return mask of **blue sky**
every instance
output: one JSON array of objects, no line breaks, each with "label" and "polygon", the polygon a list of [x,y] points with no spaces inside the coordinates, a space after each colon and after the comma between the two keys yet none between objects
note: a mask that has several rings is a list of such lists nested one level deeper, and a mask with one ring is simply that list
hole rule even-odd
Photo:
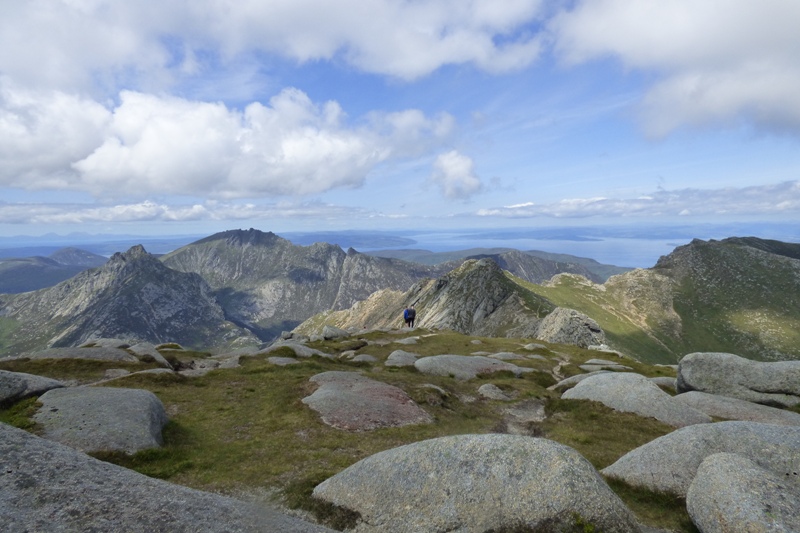
[{"label": "blue sky", "polygon": [[681,225],[771,222],[797,227],[800,210],[800,2],[793,0],[571,0],[339,0],[218,1],[0,0],[0,236],[69,233],[207,234],[237,227],[281,231],[362,229]]}]

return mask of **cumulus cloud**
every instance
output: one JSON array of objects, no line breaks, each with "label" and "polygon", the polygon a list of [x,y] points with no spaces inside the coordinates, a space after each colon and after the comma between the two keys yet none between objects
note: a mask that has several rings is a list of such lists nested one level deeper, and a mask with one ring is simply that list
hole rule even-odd
[{"label": "cumulus cloud", "polygon": [[656,80],[643,100],[643,116],[649,132],[654,135],[663,135],[682,125],[718,125],[744,119],[761,128],[800,131],[800,64],[797,59],[800,48],[800,34],[797,30],[797,22],[800,18],[800,3],[782,0],[765,0],[758,2],[743,0],[672,1],[644,0],[632,3],[625,0],[581,0],[571,9],[555,17],[550,25],[557,51],[568,65],[606,57],[618,58],[628,69],[641,69],[656,75]]},{"label": "cumulus cloud", "polygon": [[419,155],[446,140],[454,128],[454,119],[446,114],[430,117],[415,109],[391,113],[374,112],[356,124],[351,124],[337,102],[316,103],[298,89],[284,89],[265,105],[255,101],[240,112],[221,103],[209,103],[123,90],[119,105],[108,111],[97,103],[56,92],[31,94],[6,85],[0,101],[0,135],[10,140],[0,147],[0,185],[32,189],[48,188],[86,191],[100,198],[145,197],[160,194],[237,198],[265,195],[307,195],[338,188],[359,187],[375,166],[390,159]]},{"label": "cumulus cloud", "polygon": [[482,190],[482,184],[479,178],[475,175],[471,158],[460,153],[456,149],[439,155],[434,162],[433,167],[432,181],[440,187],[442,193],[446,198],[455,199],[465,199]]},{"label": "cumulus cloud", "polygon": [[660,190],[648,195],[635,198],[612,198],[602,197],[565,199],[551,204],[539,204],[529,202],[494,208],[481,209],[475,214],[486,217],[519,218],[550,217],[563,218],[604,217],[700,216],[719,215],[759,215],[800,214],[800,181],[790,181],[782,183],[741,188]]},{"label": "cumulus cloud", "polygon": [[7,4],[0,19],[0,70],[30,85],[76,89],[125,81],[142,91],[169,84],[173,78],[197,72],[203,68],[203,57],[216,56],[224,62],[252,53],[277,54],[298,62],[337,58],[365,71],[409,79],[421,77],[444,65],[469,63],[489,71],[506,71],[527,66],[540,54],[540,40],[523,29],[540,14],[542,0],[438,0],[434,1],[360,0],[273,0],[269,2],[224,2],[204,0],[164,2],[159,0],[104,0],[82,1],[44,0]]}]

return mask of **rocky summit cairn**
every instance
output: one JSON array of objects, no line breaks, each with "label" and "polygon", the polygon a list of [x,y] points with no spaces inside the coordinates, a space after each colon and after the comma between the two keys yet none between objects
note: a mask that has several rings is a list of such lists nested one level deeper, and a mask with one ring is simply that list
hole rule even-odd
[{"label": "rocky summit cairn", "polygon": [[800,361],[786,361],[766,363],[749,360],[734,354],[710,352],[696,352],[684,356],[679,363],[677,381],[679,393],[693,390],[737,398],[748,401],[770,405],[791,406],[800,404]]},{"label": "rocky summit cairn", "polygon": [[633,515],[610,489],[587,460],[573,449],[549,440],[511,435],[492,434],[488,435],[461,435],[428,440],[385,451],[366,458],[320,484],[314,490],[313,497],[359,513],[362,521],[355,530],[364,533],[381,532],[502,531],[559,531],[578,526],[591,526],[598,530],[622,533],[640,531]]},{"label": "rocky summit cairn", "polygon": [[800,482],[796,471],[790,475],[781,475],[759,466],[754,462],[739,455],[728,453],[719,453],[707,457],[701,464],[687,494],[687,509],[694,523],[703,533],[750,532],[800,532]]},{"label": "rocky summit cairn", "polygon": [[324,423],[336,428],[351,431],[366,431],[386,427],[397,427],[412,424],[429,423],[433,422],[433,418],[413,401],[403,390],[397,387],[373,380],[354,372],[330,371],[310,377],[310,381],[319,385],[318,389],[311,395],[303,399],[303,403],[319,413]]}]

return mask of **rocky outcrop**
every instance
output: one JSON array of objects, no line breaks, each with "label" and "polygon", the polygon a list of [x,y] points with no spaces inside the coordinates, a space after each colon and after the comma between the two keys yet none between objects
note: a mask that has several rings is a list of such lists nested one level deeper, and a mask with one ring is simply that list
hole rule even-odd
[{"label": "rocky outcrop", "polygon": [[687,509],[695,525],[704,533],[753,532],[787,532],[800,531],[800,485],[796,472],[791,476],[781,475],[761,467],[754,462],[737,454],[721,453],[711,455],[702,462],[687,493]]},{"label": "rocky outcrop", "polygon": [[575,310],[558,307],[542,319],[535,332],[535,337],[547,342],[576,345],[583,348],[593,345],[606,344],[605,334],[597,323],[586,315]]},{"label": "rocky outcrop", "polygon": [[416,369],[425,374],[441,376],[449,376],[461,380],[468,380],[476,378],[479,374],[489,374],[502,371],[509,371],[518,376],[522,374],[533,370],[487,357],[481,356],[466,356],[445,354],[435,356],[423,357],[415,361],[414,365]]},{"label": "rocky outcrop", "polygon": [[800,404],[800,361],[785,361],[768,363],[752,361],[730,353],[698,352],[689,354],[682,358],[679,364],[677,382],[679,392],[698,391],[737,398],[748,401],[770,405],[791,406]]},{"label": "rocky outcrop", "polygon": [[700,424],[683,428],[661,437],[629,452],[613,464],[601,471],[604,475],[620,479],[631,485],[644,487],[657,492],[667,492],[685,497],[700,465],[705,458],[716,453],[733,453],[746,457],[760,466],[781,476],[793,477],[800,469],[800,428],[747,422],[719,422],[711,424]]},{"label": "rocky outcrop", "polygon": [[38,396],[52,389],[64,387],[64,383],[53,379],[48,378],[25,373],[12,372],[0,370],[0,408],[9,406],[21,400],[34,396]]},{"label": "rocky outcrop", "polygon": [[399,427],[411,424],[433,423],[433,418],[413,401],[402,389],[367,378],[357,373],[351,372],[331,371],[313,376],[310,381],[319,385],[318,389],[312,394],[301,401],[320,414],[322,421],[335,428],[350,431],[366,431],[388,427]]},{"label": "rocky outcrop", "polygon": [[5,298],[0,304],[0,315],[14,324],[14,335],[6,340],[5,355],[12,355],[38,348],[78,346],[98,338],[119,338],[131,344],[142,341],[158,344],[168,341],[205,349],[257,341],[248,331],[239,328],[227,320],[210,287],[196,274],[187,274],[170,269],[138,245],[125,252],[114,254],[103,267],[86,271],[53,287]]},{"label": "rocky outcrop", "polygon": [[162,403],[152,392],[146,390],[98,387],[70,387],[50,390],[38,398],[42,406],[33,418],[43,428],[41,435],[46,438],[85,452],[104,451],[120,451],[131,454],[144,449],[158,447],[163,443],[161,432],[168,419]]},{"label": "rocky outcrop", "polygon": [[655,384],[645,377],[634,373],[624,373],[610,372],[592,376],[579,382],[572,388],[563,393],[562,399],[580,399],[597,401],[617,411],[634,413],[640,416],[651,417],[674,427],[682,427],[694,424],[711,423],[711,417],[680,402],[676,402],[673,397],[663,391]]},{"label": "rocky outcrop", "polygon": [[305,334],[318,333],[325,323],[346,329],[398,327],[402,325],[403,309],[413,304],[417,311],[416,326],[431,329],[447,329],[470,335],[521,337],[533,337],[541,318],[556,307],[544,298],[535,295],[515,283],[490,259],[468,261],[439,278],[418,282],[405,292],[391,291],[379,291],[347,310],[327,313],[310,319],[296,328],[297,332]]},{"label": "rocky outcrop", "polygon": [[25,356],[33,360],[58,359],[77,359],[126,363],[136,363],[140,362],[139,358],[128,351],[118,348],[95,347],[80,348],[53,348],[32,353]]},{"label": "rocky outcrop", "polygon": [[574,450],[549,440],[519,436],[494,434],[490,435],[464,435],[428,440],[385,451],[366,458],[320,484],[314,490],[314,497],[359,513],[362,521],[354,530],[360,532],[513,531],[560,531],[581,525],[603,531],[628,532],[639,531],[634,516],[608,487],[589,463]]},{"label": "rocky outcrop", "polygon": [[403,367],[408,366],[414,366],[414,364],[420,356],[419,354],[402,350],[395,350],[389,354],[385,362],[385,366]]},{"label": "rocky outcrop", "polygon": [[800,426],[800,414],[790,411],[762,405],[729,397],[710,394],[697,391],[692,391],[680,394],[673,398],[674,401],[682,403],[692,408],[705,413],[713,417],[732,420],[757,422],[769,424]]},{"label": "rocky outcrop", "polygon": [[38,531],[123,531],[131,533],[171,532],[180,533],[202,532],[215,533],[235,532],[252,533],[268,531],[292,533],[322,533],[330,530],[289,517],[275,510],[217,495],[195,490],[147,477],[130,470],[97,460],[73,449],[0,423],[0,456],[4,465],[0,481],[0,522],[4,531],[13,532]]}]

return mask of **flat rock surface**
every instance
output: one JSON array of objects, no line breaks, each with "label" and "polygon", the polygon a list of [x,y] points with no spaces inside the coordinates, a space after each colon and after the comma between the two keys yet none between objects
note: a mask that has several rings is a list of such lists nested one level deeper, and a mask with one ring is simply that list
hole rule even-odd
[{"label": "flat rock surface", "polygon": [[760,467],[752,461],[739,455],[727,453],[719,453],[707,457],[701,464],[687,494],[687,509],[694,523],[704,533],[753,532],[800,532],[800,483],[796,476],[782,476]]},{"label": "flat rock surface", "polygon": [[330,359],[334,358],[334,356],[316,349],[313,349],[301,343],[290,341],[279,341],[259,352],[259,354],[268,354],[285,347],[288,348],[294,352],[295,356],[305,358],[309,358],[316,355],[317,356]]},{"label": "flat rock surface", "polygon": [[680,402],[714,417],[731,420],[748,421],[771,424],[800,426],[800,413],[780,409],[733,398],[696,391],[692,391],[674,396],[674,401]]},{"label": "flat rock surface", "polygon": [[360,513],[362,521],[356,528],[357,532],[418,532],[554,531],[574,526],[576,513],[598,530],[618,532],[639,531],[632,514],[609,488],[587,460],[571,448],[548,440],[512,435],[489,434],[451,436],[419,442],[385,451],[366,458],[320,484],[314,490],[314,496],[331,503]]},{"label": "flat rock surface", "polygon": [[320,414],[323,422],[333,427],[349,431],[366,431],[386,427],[398,427],[411,424],[432,423],[434,419],[413,401],[403,390],[397,387],[367,378],[355,372],[330,371],[310,377],[310,381],[320,386],[315,392],[301,401]]},{"label": "flat rock surface", "polygon": [[0,406],[10,405],[24,399],[34,396],[38,396],[52,389],[64,387],[65,386],[62,382],[48,378],[25,373],[12,372],[0,370]]},{"label": "flat rock surface", "polygon": [[123,349],[112,347],[100,347],[78,348],[53,348],[33,353],[26,355],[31,359],[35,360],[44,359],[79,359],[123,362],[136,363],[140,361],[136,356]]},{"label": "flat rock surface", "polygon": [[523,368],[513,364],[482,356],[467,356],[447,354],[420,358],[413,364],[419,371],[426,374],[442,376],[451,376],[461,380],[467,380],[475,378],[480,374],[488,374],[500,371],[509,371],[518,376],[523,373],[532,371],[532,369]]},{"label": "flat rock surface", "polygon": [[493,384],[488,383],[481,385],[478,389],[478,393],[481,397],[492,400],[505,401],[509,401],[512,399],[503,392],[500,388]]},{"label": "flat rock surface", "polygon": [[385,362],[385,366],[397,366],[395,367],[413,366],[416,361],[420,356],[415,353],[402,350],[396,350],[391,352]]},{"label": "flat rock surface", "polygon": [[620,373],[613,372],[594,375],[579,382],[572,388],[563,393],[562,399],[581,399],[597,401],[617,411],[629,412],[646,417],[651,417],[674,427],[682,427],[694,424],[711,422],[711,417],[684,404],[676,401],[647,378],[636,373]]},{"label": "flat rock surface", "polygon": [[73,449],[0,423],[0,457],[3,461],[0,482],[0,529],[9,533],[38,532],[55,532],[198,533],[259,532],[322,533],[330,530],[285,515],[273,509],[187,488],[144,476],[131,470],[97,460]]},{"label": "flat rock surface", "polygon": [[679,363],[677,380],[679,392],[698,391],[738,398],[743,400],[771,405],[791,406],[800,404],[800,361],[760,362],[749,360],[734,354],[713,352],[696,352],[684,356]]},{"label": "flat rock surface", "polygon": [[698,468],[705,458],[716,453],[736,453],[781,476],[793,476],[795,472],[800,472],[800,427],[734,421],[694,425],[677,430],[631,451],[601,472],[605,475],[623,480],[631,485],[644,487],[656,491],[668,492],[685,497]]},{"label": "flat rock surface", "polygon": [[121,451],[131,454],[144,449],[157,447],[162,444],[161,430],[168,420],[162,402],[151,392],[146,390],[102,387],[74,387],[50,390],[39,398],[42,406],[33,418],[43,428],[42,437],[55,441],[85,452],[102,451]]}]

